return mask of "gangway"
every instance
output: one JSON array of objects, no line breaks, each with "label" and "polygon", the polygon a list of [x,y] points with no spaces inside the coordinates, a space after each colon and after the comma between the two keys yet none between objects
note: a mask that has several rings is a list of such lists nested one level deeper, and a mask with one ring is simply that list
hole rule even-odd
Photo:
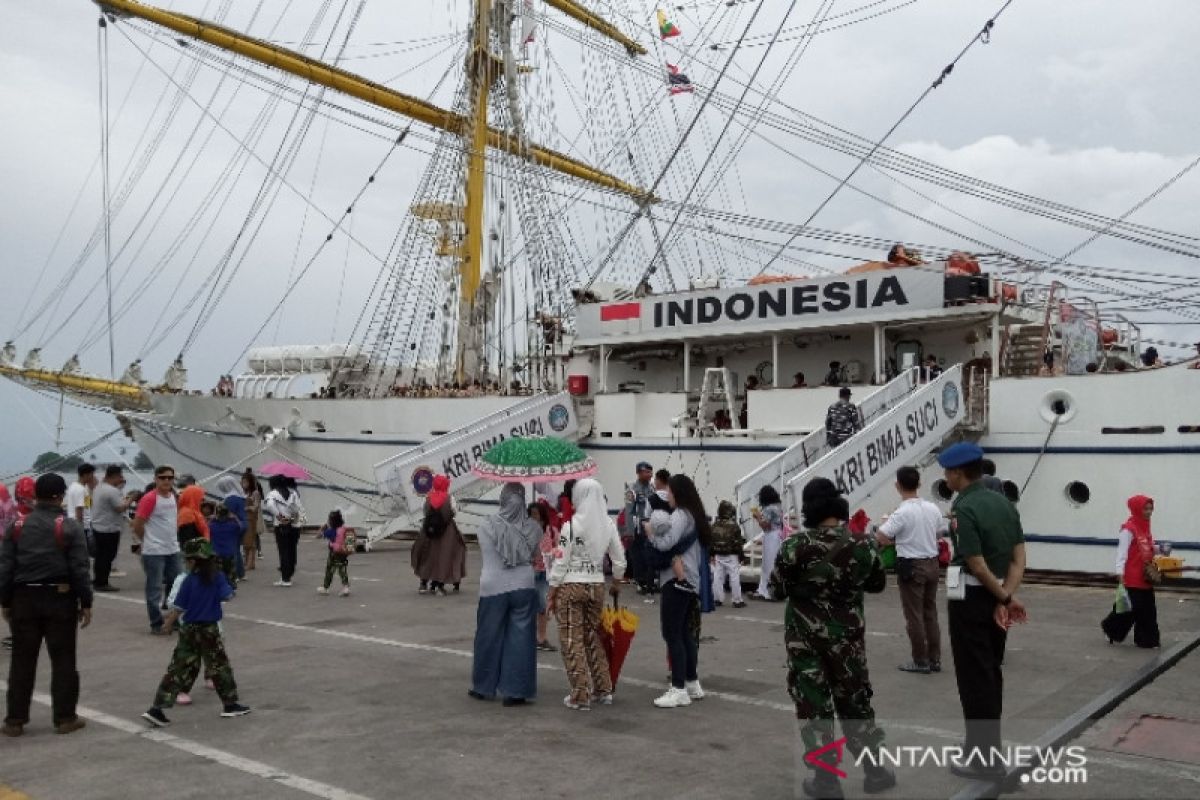
[{"label": "gangway", "polygon": [[445,474],[451,479],[451,495],[459,500],[478,497],[495,487],[472,474],[472,468],[491,447],[507,438],[530,436],[549,436],[574,441],[580,437],[579,421],[574,403],[568,392],[538,394],[486,415],[462,427],[437,436],[418,446],[403,451],[375,465],[374,470],[378,488],[392,517],[367,532],[367,542],[373,543],[406,527],[413,527],[423,509],[425,497],[431,489],[434,474]]},{"label": "gangway", "polygon": [[[757,495],[762,486],[770,484],[783,496],[788,481],[815,463],[830,451],[826,438],[826,432],[823,425],[783,451],[775,455],[738,481],[735,491],[738,520],[748,541],[760,533],[749,510],[757,504]],[[867,426],[882,414],[902,402],[920,387],[920,367],[914,367],[904,371],[898,376],[865,397],[858,405]]]},{"label": "gangway", "polygon": [[916,464],[941,445],[955,429],[971,423],[964,400],[962,365],[955,365],[927,384],[922,385],[903,400],[884,411],[852,437],[823,455],[788,481],[784,505],[798,511],[803,486],[814,478],[824,477],[833,481],[847,500],[852,510],[862,505],[872,493],[894,479],[896,469],[905,464]]}]

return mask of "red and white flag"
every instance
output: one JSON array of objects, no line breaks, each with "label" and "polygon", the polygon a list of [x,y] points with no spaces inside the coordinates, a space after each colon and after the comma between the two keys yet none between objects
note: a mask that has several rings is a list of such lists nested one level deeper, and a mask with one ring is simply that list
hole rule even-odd
[{"label": "red and white flag", "polygon": [[630,302],[612,303],[601,305],[599,311],[602,331],[607,334],[636,332],[641,330],[641,317],[642,307],[639,301]]}]

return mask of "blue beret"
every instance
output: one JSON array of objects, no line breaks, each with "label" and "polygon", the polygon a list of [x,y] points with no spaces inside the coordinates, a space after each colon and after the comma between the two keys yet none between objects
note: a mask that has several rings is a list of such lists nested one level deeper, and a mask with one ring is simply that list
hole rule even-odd
[{"label": "blue beret", "polygon": [[961,467],[969,463],[981,460],[984,456],[984,451],[977,444],[969,442],[958,442],[942,450],[938,457],[938,464],[944,468],[951,469]]}]

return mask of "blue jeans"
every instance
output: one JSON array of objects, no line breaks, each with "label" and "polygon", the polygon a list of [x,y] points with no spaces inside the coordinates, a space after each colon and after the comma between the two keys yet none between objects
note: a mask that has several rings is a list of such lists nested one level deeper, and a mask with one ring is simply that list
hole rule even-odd
[{"label": "blue jeans", "polygon": [[473,658],[472,687],[474,691],[487,697],[501,696],[507,698],[535,699],[536,695],[536,611],[538,600],[536,589],[522,589],[479,599]]},{"label": "blue jeans", "polygon": [[145,575],[145,595],[151,630],[160,630],[163,624],[161,604],[163,598],[164,584],[171,585],[182,569],[181,557],[179,553],[167,555],[141,555],[142,564]]}]

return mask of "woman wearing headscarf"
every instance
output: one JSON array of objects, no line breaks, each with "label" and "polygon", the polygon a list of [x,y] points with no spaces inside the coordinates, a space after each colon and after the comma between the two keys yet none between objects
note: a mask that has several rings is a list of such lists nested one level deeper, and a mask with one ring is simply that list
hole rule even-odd
[{"label": "woman wearing headscarf", "polygon": [[450,481],[446,475],[440,474],[433,478],[432,489],[426,498],[422,525],[410,555],[412,567],[420,582],[418,592],[446,596],[446,584],[452,584],[456,591],[465,574],[466,545],[455,521],[455,511],[449,495]]},{"label": "woman wearing headscarf", "polygon": [[[234,519],[236,519],[240,527],[239,544],[244,536],[248,523],[246,508],[246,498],[243,492],[238,478],[227,474],[219,478],[217,484],[217,494]],[[235,551],[235,574],[240,581],[245,579],[245,563],[243,559],[242,549],[239,545]]]},{"label": "woman wearing headscarf", "polygon": [[474,646],[471,697],[482,700],[490,699],[499,694],[506,706],[520,705],[536,697],[536,616],[538,601],[532,564],[533,554],[542,535],[539,525],[529,517],[526,508],[524,486],[508,482],[501,491],[499,512],[484,521],[477,534],[481,557],[480,593]]},{"label": "woman wearing headscarf", "polygon": [[280,561],[281,578],[272,584],[281,587],[290,587],[297,562],[297,552],[300,532],[298,527],[302,511],[297,494],[288,484],[288,479],[275,474],[269,480],[270,490],[263,504],[265,510],[273,516],[275,535]]},{"label": "woman wearing headscarf", "polygon": [[[795,704],[797,717],[804,722],[800,732],[805,752],[823,748],[831,760],[835,715],[840,718],[847,748],[855,758],[865,749],[877,749],[884,744],[884,731],[875,724],[865,646],[864,592],[883,592],[887,578],[874,540],[855,536],[848,531],[849,505],[829,479],[815,478],[803,488],[801,512],[803,530],[784,541],[769,579],[774,598],[787,600],[785,615],[785,643],[788,655],[788,690]],[[814,798],[842,797],[842,789],[834,772],[815,768],[813,777],[803,780],[803,793]],[[876,793],[895,785],[895,776],[886,766],[864,760],[864,793]]]},{"label": "woman wearing headscarf", "polygon": [[1129,608],[1119,611],[1115,605],[1111,613],[1102,621],[1101,626],[1110,643],[1123,642],[1132,627],[1136,646],[1143,648],[1156,648],[1160,646],[1160,632],[1158,627],[1154,585],[1157,581],[1157,572],[1152,569],[1155,546],[1150,522],[1154,509],[1154,499],[1143,495],[1137,495],[1128,499],[1129,517],[1123,524],[1119,532],[1116,563],[1116,573],[1129,601]]},{"label": "woman wearing headscarf", "polygon": [[592,703],[611,704],[613,690],[608,661],[597,634],[604,602],[604,555],[611,559],[613,579],[609,591],[615,598],[619,593],[619,581],[623,578],[626,566],[624,551],[617,528],[608,515],[604,490],[597,481],[587,478],[575,482],[572,499],[575,515],[560,531],[549,576],[550,594],[548,607],[558,620],[561,651],[571,690],[563,703],[573,710],[589,710]]},{"label": "woman wearing headscarf", "polygon": [[246,527],[242,543],[244,566],[247,571],[256,569],[256,558],[261,549],[261,544],[259,540],[261,521],[261,510],[264,497],[258,481],[251,469],[247,468],[240,480],[240,486],[245,499]]},{"label": "woman wearing headscarf", "polygon": [[205,491],[199,485],[193,484],[183,489],[178,496],[177,527],[177,535],[180,545],[195,538],[203,538],[208,540],[210,536],[207,520],[201,509],[201,505],[205,497]]},{"label": "woman wearing headscarf", "polygon": [[752,510],[752,515],[760,531],[751,541],[753,543],[762,542],[762,560],[759,584],[753,595],[759,599],[770,600],[771,596],[768,584],[780,546],[783,540],[784,518],[781,499],[776,489],[768,484],[761,487],[758,496],[760,508]]},{"label": "woman wearing headscarf", "polygon": [[707,514],[694,484],[685,474],[675,474],[668,481],[668,502],[672,509],[669,529],[659,534],[649,522],[645,526],[650,545],[657,551],[674,554],[681,559],[686,581],[693,588],[686,588],[677,583],[672,565],[660,570],[658,578],[661,589],[660,621],[663,639],[666,643],[671,667],[671,687],[654,702],[657,707],[666,708],[685,706],[705,696],[698,678],[698,656],[699,638],[695,622],[699,615],[699,599],[694,588],[701,585],[701,569],[709,568],[702,555],[703,548],[712,548],[712,534]]}]

